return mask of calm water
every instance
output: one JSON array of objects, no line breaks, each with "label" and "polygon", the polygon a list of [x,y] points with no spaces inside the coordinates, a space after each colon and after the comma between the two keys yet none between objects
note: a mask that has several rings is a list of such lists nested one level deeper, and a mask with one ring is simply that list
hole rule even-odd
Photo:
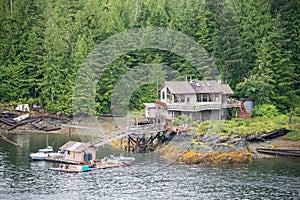
[{"label": "calm water", "polygon": [[[133,166],[101,170],[77,174],[60,173],[48,171],[48,168],[56,164],[45,162],[32,162],[28,156],[30,152],[35,152],[37,149],[46,147],[47,135],[25,134],[27,135],[15,135],[10,138],[20,143],[23,147],[16,147],[0,141],[0,199],[65,199],[178,199],[300,199],[300,159],[290,159],[286,158],[274,159],[263,159],[250,164],[230,166],[189,166],[181,164],[170,164],[155,153],[143,154],[132,154],[137,158]],[[65,136],[59,135],[48,135],[48,143],[57,149],[69,139]],[[108,146],[98,150],[99,158],[113,153],[117,156],[121,151]]]}]

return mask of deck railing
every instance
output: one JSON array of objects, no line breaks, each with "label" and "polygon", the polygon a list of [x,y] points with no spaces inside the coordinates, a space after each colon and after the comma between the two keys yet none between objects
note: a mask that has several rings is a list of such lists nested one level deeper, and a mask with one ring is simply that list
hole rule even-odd
[{"label": "deck railing", "polygon": [[186,111],[195,111],[212,110],[219,110],[222,108],[230,108],[239,107],[240,105],[238,102],[234,103],[229,103],[213,102],[201,103],[203,102],[199,103],[193,104],[167,104],[167,110],[171,110]]}]

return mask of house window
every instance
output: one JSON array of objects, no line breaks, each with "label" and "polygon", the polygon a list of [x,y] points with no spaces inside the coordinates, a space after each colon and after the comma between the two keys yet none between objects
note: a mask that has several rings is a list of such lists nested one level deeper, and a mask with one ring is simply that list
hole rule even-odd
[{"label": "house window", "polygon": [[179,99],[177,95],[174,95],[174,102],[177,103],[179,102]]},{"label": "house window", "polygon": [[201,94],[197,94],[197,102],[201,102]]},{"label": "house window", "polygon": [[180,102],[183,103],[185,102],[185,96],[181,95],[180,98]]},{"label": "house window", "polygon": [[70,155],[70,151],[68,151],[68,155]]},{"label": "house window", "polygon": [[165,97],[165,92],[162,92],[162,98],[164,101]]},{"label": "house window", "polygon": [[190,98],[188,96],[186,101],[187,101],[188,104],[190,102]]},{"label": "house window", "polygon": [[201,102],[212,102],[213,100],[213,94],[210,94],[206,93],[208,94],[203,94],[203,98]]},{"label": "house window", "polygon": [[207,94],[203,94],[203,101],[201,102],[207,102],[208,98],[207,100]]},{"label": "house window", "polygon": [[213,94],[208,94],[208,100],[209,102],[213,102]]}]

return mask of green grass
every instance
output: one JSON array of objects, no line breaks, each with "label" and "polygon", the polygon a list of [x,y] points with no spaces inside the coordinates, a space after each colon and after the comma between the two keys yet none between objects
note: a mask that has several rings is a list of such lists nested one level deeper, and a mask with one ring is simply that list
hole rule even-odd
[{"label": "green grass", "polygon": [[285,135],[283,138],[288,140],[299,141],[300,139],[300,130],[296,130],[292,131]]},{"label": "green grass", "polygon": [[[241,136],[245,136],[253,134],[261,134],[265,133],[282,128],[297,130],[297,126],[293,126],[291,128],[287,125],[288,121],[288,115],[280,115],[275,117],[268,117],[264,116],[246,119],[240,119],[236,118],[231,120],[227,120],[215,121],[211,122],[209,121],[200,123],[198,127],[198,134],[209,133],[222,133],[232,135],[230,134],[235,134]],[[299,119],[295,119],[294,123],[298,124]],[[299,138],[299,134],[296,134],[295,138]],[[300,127],[298,132],[300,132]]]},{"label": "green grass", "polygon": [[291,129],[292,131],[285,135],[283,138],[288,140],[299,141],[300,139],[300,123],[299,119],[300,117],[299,117],[295,118],[294,124],[293,122],[291,125]]}]

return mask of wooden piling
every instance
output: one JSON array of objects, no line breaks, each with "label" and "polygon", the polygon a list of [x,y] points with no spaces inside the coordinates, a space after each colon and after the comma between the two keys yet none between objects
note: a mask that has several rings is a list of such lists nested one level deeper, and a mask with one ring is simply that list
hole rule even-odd
[{"label": "wooden piling", "polygon": [[128,134],[128,140],[127,147],[127,151],[130,152],[130,142],[131,144],[130,140],[131,138]]}]

